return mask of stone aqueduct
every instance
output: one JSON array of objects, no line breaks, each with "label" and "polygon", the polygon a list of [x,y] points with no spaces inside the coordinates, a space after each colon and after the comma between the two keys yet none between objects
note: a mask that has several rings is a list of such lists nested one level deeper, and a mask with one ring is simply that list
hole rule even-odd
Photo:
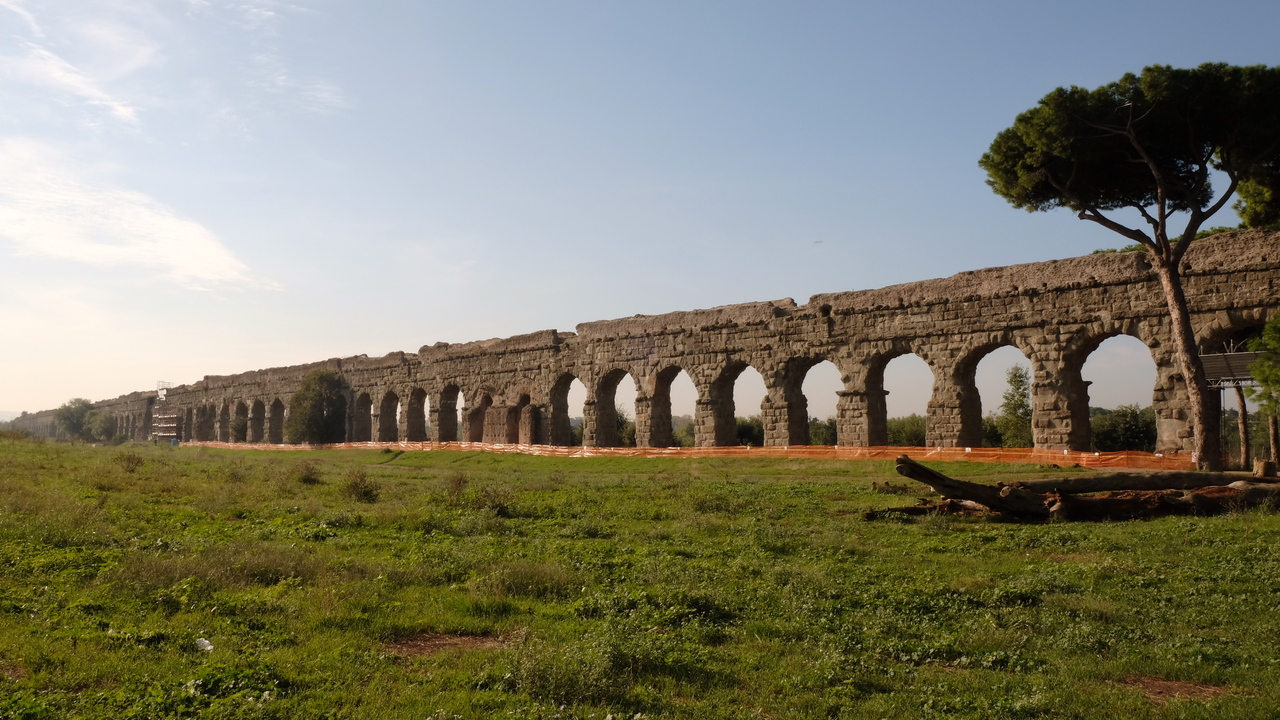
[{"label": "stone aqueduct", "polygon": [[[468,441],[565,445],[571,433],[567,393],[575,377],[588,388],[583,413],[583,445],[617,445],[614,393],[626,374],[636,379],[636,441],[639,446],[672,446],[670,384],[683,369],[696,386],[695,439],[699,446],[735,445],[734,380],[750,365],[763,376],[767,393],[760,408],[767,445],[807,445],[808,412],[801,385],[810,367],[829,359],[843,376],[837,407],[837,433],[842,446],[886,444],[885,364],[897,356],[914,352],[930,366],[934,379],[927,414],[927,443],[932,446],[980,446],[982,409],[973,376],[979,360],[997,347],[1016,346],[1033,366],[1033,434],[1037,448],[1088,450],[1088,383],[1081,379],[1082,363],[1103,340],[1120,334],[1135,336],[1149,348],[1158,373],[1151,397],[1158,419],[1158,451],[1190,451],[1186,390],[1170,345],[1167,313],[1159,286],[1142,253],[1115,253],[966,272],[950,277],[869,290],[817,295],[801,306],[789,299],[581,324],[571,333],[550,330],[504,339],[425,346],[416,353],[395,352],[379,359],[362,356],[206,378],[168,390],[164,401],[154,392],[138,392],[94,404],[114,416],[120,433],[145,440],[157,415],[177,416],[183,440],[229,440],[234,417],[248,420],[248,442],[280,443],[292,395],[304,374],[319,366],[337,371],[347,384],[347,441]],[[1280,306],[1280,233],[1224,234],[1198,242],[1187,255],[1185,285],[1197,334],[1205,351],[1218,349],[1224,339],[1260,325]],[[53,434],[52,410],[20,417],[15,423],[40,434]],[[460,395],[467,406],[459,422]]]}]

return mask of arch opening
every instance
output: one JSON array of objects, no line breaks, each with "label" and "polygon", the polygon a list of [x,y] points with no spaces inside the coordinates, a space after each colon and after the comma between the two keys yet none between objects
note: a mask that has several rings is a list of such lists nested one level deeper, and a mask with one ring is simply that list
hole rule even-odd
[{"label": "arch opening", "polygon": [[536,410],[531,404],[530,394],[524,393],[518,397],[516,404],[507,409],[507,413],[505,433],[506,433],[505,442],[513,444],[533,444],[538,432]]},{"label": "arch opening", "polygon": [[281,399],[275,397],[270,406],[270,410],[268,418],[266,439],[268,443],[275,444],[283,444],[284,440],[285,410],[285,406]]},{"label": "arch opening", "polygon": [[680,367],[672,365],[657,372],[654,395],[650,400],[650,417],[649,422],[650,444],[654,447],[692,447],[696,444],[695,418],[698,396],[696,388],[687,372]]},{"label": "arch opening", "polygon": [[552,387],[550,397],[551,413],[549,433],[549,444],[556,446],[581,446],[583,439],[584,409],[587,393],[586,386],[574,375],[566,373],[560,376]]},{"label": "arch opening", "polygon": [[594,406],[595,412],[594,443],[587,443],[590,428],[584,426],[584,443],[600,447],[631,447],[636,445],[635,403],[638,393],[637,383],[630,373],[622,369],[616,369],[604,375],[598,384]]},{"label": "arch opening", "polygon": [[231,441],[231,431],[230,427],[231,417],[231,408],[229,402],[224,402],[218,412],[218,416],[217,440],[225,443]]},{"label": "arch opening", "polygon": [[372,400],[368,392],[363,392],[356,397],[350,424],[351,429],[349,437],[350,442],[372,442]]},{"label": "arch opening", "polygon": [[435,429],[434,440],[438,442],[456,442],[460,439],[459,430],[465,398],[457,385],[450,384],[445,386],[439,395],[438,406],[434,413]]},{"label": "arch opening", "polygon": [[377,427],[377,442],[395,442],[399,440],[398,434],[400,407],[400,398],[394,391],[387,391],[380,400]]},{"label": "arch opening", "polygon": [[249,407],[244,401],[238,401],[235,406],[234,413],[230,426],[231,442],[238,443],[245,443],[248,437],[249,423]]},{"label": "arch opening", "polygon": [[427,420],[429,409],[429,401],[426,390],[416,387],[410,391],[406,410],[405,425],[405,439],[410,442],[424,442],[430,437],[429,426]]},{"label": "arch opening", "polygon": [[838,425],[837,418],[840,393],[846,389],[841,371],[830,360],[821,360],[804,371],[798,394],[788,400],[791,406],[788,416],[790,444],[825,446],[838,446]]},{"label": "arch opening", "polygon": [[1016,346],[1002,345],[981,349],[973,355],[978,361],[961,368],[957,381],[962,389],[962,424],[959,445],[974,447],[1033,447],[1031,382],[1034,376],[1030,361]]},{"label": "arch opening", "polygon": [[1159,432],[1157,415],[1158,371],[1150,349],[1138,338],[1125,334],[1117,334],[1100,339],[1080,355],[1083,359],[1078,372],[1079,382],[1078,390],[1070,396],[1073,425],[1077,425],[1074,444],[1096,451],[1134,450],[1152,452],[1157,449]]},{"label": "arch opening", "polygon": [[761,410],[767,393],[763,379],[759,372],[743,361],[728,365],[718,379],[711,384],[708,401],[713,428],[711,442],[713,446],[764,445],[764,430]]},{"label": "arch opening", "polygon": [[266,407],[262,400],[255,400],[252,404],[250,411],[248,434],[248,441],[251,443],[260,443],[264,440],[266,419]]},{"label": "arch opening", "polygon": [[932,369],[919,355],[909,352],[882,359],[883,364],[872,368],[868,375],[868,444],[908,447],[926,446],[928,439],[928,405],[933,393],[934,375]]}]

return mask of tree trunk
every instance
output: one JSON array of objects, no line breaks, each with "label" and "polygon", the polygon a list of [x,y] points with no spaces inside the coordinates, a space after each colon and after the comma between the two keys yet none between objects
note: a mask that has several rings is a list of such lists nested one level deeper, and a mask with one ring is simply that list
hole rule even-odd
[{"label": "tree trunk", "polygon": [[1280,463],[1280,422],[1275,414],[1268,415],[1268,429],[1270,452],[1271,460]]},{"label": "tree trunk", "polygon": [[1234,388],[1239,410],[1238,419],[1238,429],[1240,440],[1239,460],[1241,469],[1250,469],[1250,454],[1248,420],[1248,413],[1244,391],[1240,385]]},{"label": "tree trunk", "polygon": [[1200,358],[1177,266],[1152,252],[1148,254],[1162,286],[1170,314],[1173,345],[1180,364],[1189,400],[1193,434],[1193,452],[1194,460],[1200,469],[1215,471],[1221,470],[1220,438],[1218,423],[1207,401],[1207,381]]}]

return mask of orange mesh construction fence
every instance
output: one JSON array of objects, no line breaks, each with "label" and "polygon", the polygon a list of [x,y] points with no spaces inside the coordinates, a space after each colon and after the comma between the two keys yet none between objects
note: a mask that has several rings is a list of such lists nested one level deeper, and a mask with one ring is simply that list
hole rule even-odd
[{"label": "orange mesh construction fence", "polygon": [[194,441],[182,445],[232,449],[293,450],[338,449],[389,449],[407,451],[478,451],[560,457],[712,458],[720,457],[849,460],[892,460],[904,453],[919,461],[962,461],[1000,463],[1054,464],[1062,466],[1078,465],[1093,468],[1117,468],[1163,470],[1184,470],[1195,469],[1190,454],[1156,454],[1132,451],[1120,452],[1088,452],[1019,448],[799,446],[668,448],[626,447],[581,447],[463,442],[364,442],[315,445],[287,445]]}]

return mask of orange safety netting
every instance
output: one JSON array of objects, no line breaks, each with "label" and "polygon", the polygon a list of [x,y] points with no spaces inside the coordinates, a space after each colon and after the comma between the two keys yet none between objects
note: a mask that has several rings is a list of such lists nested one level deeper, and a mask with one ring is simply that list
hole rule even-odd
[{"label": "orange safety netting", "polygon": [[630,447],[582,447],[464,442],[363,442],[316,445],[280,445],[194,441],[181,443],[194,446],[235,449],[294,450],[336,449],[391,449],[409,451],[480,451],[556,457],[611,457],[690,458],[727,457],[847,460],[893,460],[904,454],[923,461],[963,461],[997,463],[1053,464],[1063,466],[1077,465],[1093,468],[1118,468],[1164,470],[1184,470],[1195,469],[1190,454],[1156,454],[1132,451],[1116,452],[1085,452],[1023,448],[904,447],[798,446],[667,448]]}]

